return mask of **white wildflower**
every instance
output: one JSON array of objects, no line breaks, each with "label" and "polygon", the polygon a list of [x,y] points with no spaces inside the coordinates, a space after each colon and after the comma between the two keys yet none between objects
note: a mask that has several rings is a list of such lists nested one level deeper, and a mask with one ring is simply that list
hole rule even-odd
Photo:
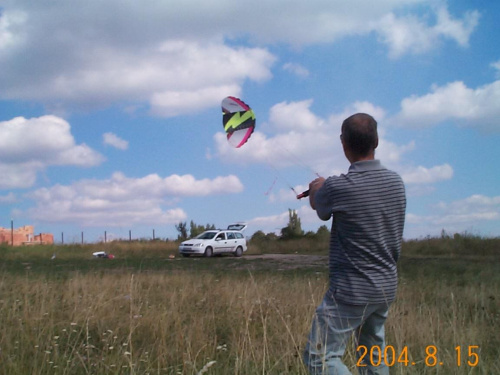
[{"label": "white wildflower", "polygon": [[216,364],[216,361],[211,361],[207,363],[197,374],[197,375],[201,375],[209,371],[207,370],[212,366]]}]

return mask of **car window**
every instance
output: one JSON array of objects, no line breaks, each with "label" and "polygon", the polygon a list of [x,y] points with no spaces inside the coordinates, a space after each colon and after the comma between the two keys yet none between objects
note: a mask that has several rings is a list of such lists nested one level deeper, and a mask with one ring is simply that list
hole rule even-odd
[{"label": "car window", "polygon": [[204,232],[194,238],[198,239],[213,239],[217,232]]},{"label": "car window", "polygon": [[236,238],[240,239],[244,238],[243,234],[241,233],[235,233]]},{"label": "car window", "polygon": [[217,239],[223,239],[221,240],[225,239],[225,234],[223,233],[219,233],[216,238]]},{"label": "car window", "polygon": [[236,238],[235,233],[231,232],[227,233],[227,238],[230,239],[234,239]]}]

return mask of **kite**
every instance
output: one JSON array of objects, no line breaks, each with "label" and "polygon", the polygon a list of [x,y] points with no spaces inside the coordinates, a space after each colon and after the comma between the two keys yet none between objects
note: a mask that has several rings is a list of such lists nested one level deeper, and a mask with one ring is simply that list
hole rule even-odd
[{"label": "kite", "polygon": [[223,99],[221,104],[223,115],[223,126],[229,143],[238,149],[247,142],[254,130],[256,121],[254,112],[246,103],[235,97],[229,96]]}]

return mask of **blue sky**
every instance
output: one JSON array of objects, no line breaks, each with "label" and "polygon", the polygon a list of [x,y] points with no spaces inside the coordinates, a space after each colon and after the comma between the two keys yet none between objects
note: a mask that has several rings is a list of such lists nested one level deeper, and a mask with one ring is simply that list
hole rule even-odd
[{"label": "blue sky", "polygon": [[[176,238],[175,224],[185,221],[224,227],[237,220],[249,223],[248,235],[256,231],[274,232],[288,224],[288,209],[296,209],[305,230],[315,230],[322,224],[305,200],[297,201],[291,188],[301,192],[317,174],[325,176],[347,172],[348,166],[339,143],[341,121],[355,112],[370,112],[379,122],[380,145],[375,156],[387,167],[400,173],[405,181],[408,199],[405,238],[464,232],[485,236],[500,236],[500,175],[498,166],[500,133],[500,37],[498,27],[500,3],[493,1],[385,0],[325,1],[272,0],[232,1],[126,1],[0,0],[0,227],[35,225],[35,232],[53,232],[56,240],[79,241],[83,232],[87,243],[107,238],[150,238]],[[238,96],[252,107],[257,117],[257,128],[247,144],[237,150],[227,143],[223,131],[220,103],[225,96]]]}]

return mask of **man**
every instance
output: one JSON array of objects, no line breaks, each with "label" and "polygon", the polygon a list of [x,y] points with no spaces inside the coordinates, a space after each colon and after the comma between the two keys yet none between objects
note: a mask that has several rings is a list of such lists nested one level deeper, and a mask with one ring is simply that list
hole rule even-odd
[{"label": "man", "polygon": [[390,305],[395,297],[397,286],[397,261],[400,254],[406,207],[405,187],[399,175],[383,167],[375,157],[375,150],[378,145],[377,122],[368,114],[358,113],[346,119],[342,125],[341,141],[345,155],[351,164],[347,174],[326,178],[318,178],[310,183],[309,198],[311,207],[316,211],[319,218],[326,221],[332,218],[329,258],[329,288],[316,311],[304,356],[305,363],[311,374],[345,375],[351,373],[342,362],[346,347],[353,333],[359,358],[357,365],[360,374],[388,374],[389,370],[380,354],[384,353],[385,341],[384,325]]}]

